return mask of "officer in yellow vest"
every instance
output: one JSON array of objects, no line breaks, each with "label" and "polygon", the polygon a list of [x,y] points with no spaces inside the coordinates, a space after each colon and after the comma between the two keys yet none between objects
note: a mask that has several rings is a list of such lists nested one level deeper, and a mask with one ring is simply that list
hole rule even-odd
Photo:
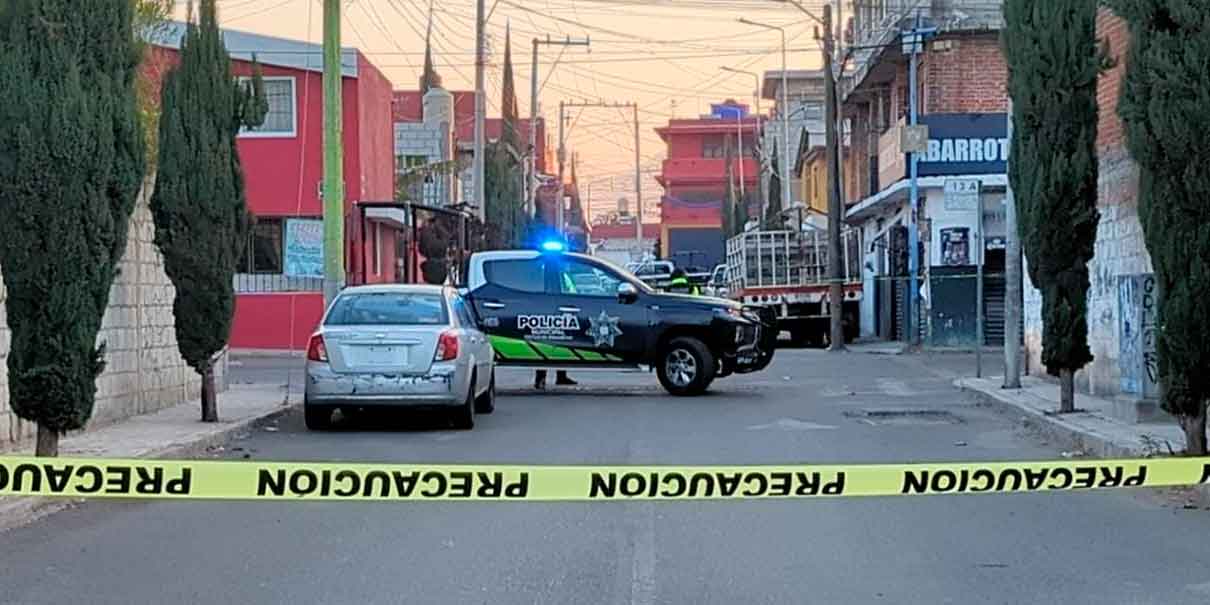
[{"label": "officer in yellow vest", "polygon": [[685,272],[678,268],[673,271],[668,287],[670,291],[681,293],[687,293],[693,295],[700,295],[700,289],[697,285],[690,282],[686,276]]}]

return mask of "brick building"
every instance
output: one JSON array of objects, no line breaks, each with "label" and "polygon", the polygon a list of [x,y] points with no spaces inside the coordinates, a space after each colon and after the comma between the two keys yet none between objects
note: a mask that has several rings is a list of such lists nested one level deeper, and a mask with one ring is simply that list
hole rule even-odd
[{"label": "brick building", "polygon": [[[974,344],[977,304],[984,305],[987,344],[1003,342],[1003,277],[1005,225],[1003,204],[1007,182],[1007,67],[1000,51],[999,30],[1003,22],[998,8],[980,0],[956,0],[919,9],[923,24],[937,31],[922,47],[918,59],[917,95],[919,123],[929,126],[927,150],[918,157],[918,274],[922,303],[919,323],[924,343],[939,346],[968,346]],[[854,70],[842,90],[842,113],[850,122],[850,152],[843,170],[846,180],[847,221],[863,229],[863,296],[860,320],[862,335],[905,340],[910,212],[909,160],[899,143],[909,116],[909,59],[900,32],[915,22],[915,4],[894,0],[876,0],[860,8],[854,17]],[[983,302],[976,302],[975,267],[981,257],[988,275]],[[977,235],[981,222],[982,246]]]},{"label": "brick building", "polygon": [[[1097,147],[1099,159],[1098,208],[1100,215],[1094,257],[1089,266],[1091,287],[1088,296],[1088,341],[1095,360],[1075,375],[1077,388],[1101,396],[1118,396],[1124,401],[1119,410],[1126,418],[1139,419],[1152,413],[1156,407],[1152,401],[1157,395],[1154,338],[1150,337],[1155,325],[1155,299],[1153,271],[1138,215],[1139,169],[1126,150],[1122,124],[1117,114],[1119,91],[1126,66],[1129,35],[1126,24],[1107,9],[1102,9],[1097,18],[1097,36],[1108,41],[1116,66],[1102,74],[1098,82],[1099,117]],[[1026,279],[1024,297],[1026,371],[1038,375],[1046,374],[1041,362],[1042,319],[1041,314],[1041,295]]]}]

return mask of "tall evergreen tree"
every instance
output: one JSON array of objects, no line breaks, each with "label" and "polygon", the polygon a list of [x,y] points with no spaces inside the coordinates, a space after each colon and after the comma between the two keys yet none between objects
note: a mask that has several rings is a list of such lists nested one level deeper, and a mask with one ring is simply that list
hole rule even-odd
[{"label": "tall evergreen tree", "polygon": [[783,228],[784,222],[781,193],[781,178],[779,170],[779,159],[777,146],[773,145],[771,156],[771,175],[767,194],[768,200],[763,221],[765,229],[775,230]]},{"label": "tall evergreen tree", "polygon": [[419,85],[421,97],[432,88],[441,86],[441,79],[439,75],[435,70],[432,55],[431,36],[432,32],[433,20],[432,11],[434,10],[430,1],[428,20],[425,39],[425,48],[424,63]]},{"label": "tall evergreen tree", "polygon": [[513,67],[511,53],[511,24],[506,24],[506,35],[502,81],[502,94],[501,107],[502,125],[501,140],[519,152],[522,151],[519,124],[519,112],[515,88]]},{"label": "tall evergreen tree", "polygon": [[1061,378],[1060,412],[1074,411],[1073,373],[1094,359],[1087,343],[1087,293],[1090,283],[1087,263],[1092,259],[1099,215],[1096,208],[1098,169],[1095,148],[1097,129],[1096,81],[1104,60],[1098,51],[1095,33],[1096,0],[1005,0],[1003,44],[1009,68],[1009,89],[1013,100],[1014,124],[1010,177],[1018,207],[1020,232],[1033,285],[1042,291],[1044,327],[1042,361],[1050,374]]},{"label": "tall evergreen tree", "polygon": [[163,254],[166,272],[175,287],[174,322],[179,351],[186,362],[202,377],[201,414],[203,422],[218,421],[213,369],[214,356],[227,345],[234,308],[233,278],[246,240],[249,217],[245,199],[244,180],[235,139],[241,128],[261,125],[268,109],[258,68],[251,83],[242,83],[231,75],[230,62],[217,22],[216,0],[201,0],[197,22],[190,19],[180,49],[180,65],[167,73],[162,90],[159,139],[160,155],[157,185],[150,204],[155,225],[155,243]]},{"label": "tall evergreen tree", "polygon": [[10,0],[0,4],[0,164],[0,265],[8,292],[6,308],[13,339],[7,360],[13,411],[21,418],[38,423],[36,454],[56,456],[60,434],[84,427],[93,410],[97,377],[105,367],[105,345],[97,346],[97,337],[119,261],[124,253],[130,216],[144,176],[144,143],[136,104],[135,77],[139,54],[132,31],[132,3],[127,0]]},{"label": "tall evergreen tree", "polygon": [[725,137],[723,154],[724,158],[724,177],[726,182],[724,194],[720,210],[722,231],[721,235],[724,241],[736,234],[737,230],[736,221],[736,208],[737,204],[733,165],[735,160],[734,151],[729,138]]},{"label": "tall evergreen tree", "polygon": [[1164,409],[1176,416],[1185,433],[1188,453],[1207,455],[1206,415],[1210,392],[1210,298],[1210,177],[1210,165],[1201,159],[1210,136],[1210,88],[1206,66],[1210,64],[1210,5],[1202,0],[1113,0],[1112,6],[1128,23],[1132,38],[1118,112],[1124,121],[1127,146],[1140,168],[1139,212],[1158,287],[1157,334],[1158,371]]},{"label": "tall evergreen tree", "polygon": [[524,186],[522,165],[520,161],[522,150],[518,127],[518,112],[511,53],[510,25],[506,27],[501,106],[502,128],[499,140],[487,146],[485,162],[485,215],[489,224],[493,225],[498,243],[510,247],[520,247],[524,245],[528,219],[525,215],[523,201]]},{"label": "tall evergreen tree", "polygon": [[487,144],[485,167],[485,216],[487,222],[495,227],[495,231],[500,239],[496,243],[509,247],[523,245],[526,222],[521,201],[522,188],[520,167],[514,155],[515,151],[501,140]]}]

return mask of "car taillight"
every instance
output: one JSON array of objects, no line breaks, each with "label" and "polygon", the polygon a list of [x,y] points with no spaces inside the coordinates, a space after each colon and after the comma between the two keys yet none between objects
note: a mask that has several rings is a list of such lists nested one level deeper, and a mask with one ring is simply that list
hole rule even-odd
[{"label": "car taillight", "polygon": [[327,362],[328,358],[324,341],[322,335],[316,334],[311,337],[308,344],[306,357],[308,361]]},{"label": "car taillight", "polygon": [[458,339],[456,333],[452,331],[446,331],[439,336],[435,354],[434,361],[448,361],[456,359],[458,355]]}]

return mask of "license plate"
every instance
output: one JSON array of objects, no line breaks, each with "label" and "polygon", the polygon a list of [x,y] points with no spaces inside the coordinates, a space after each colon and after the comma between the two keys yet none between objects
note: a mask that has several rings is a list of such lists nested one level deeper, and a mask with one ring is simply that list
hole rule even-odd
[{"label": "license plate", "polygon": [[388,365],[397,364],[406,365],[406,351],[398,347],[390,346],[373,346],[367,348],[364,354],[366,363],[373,365]]}]

